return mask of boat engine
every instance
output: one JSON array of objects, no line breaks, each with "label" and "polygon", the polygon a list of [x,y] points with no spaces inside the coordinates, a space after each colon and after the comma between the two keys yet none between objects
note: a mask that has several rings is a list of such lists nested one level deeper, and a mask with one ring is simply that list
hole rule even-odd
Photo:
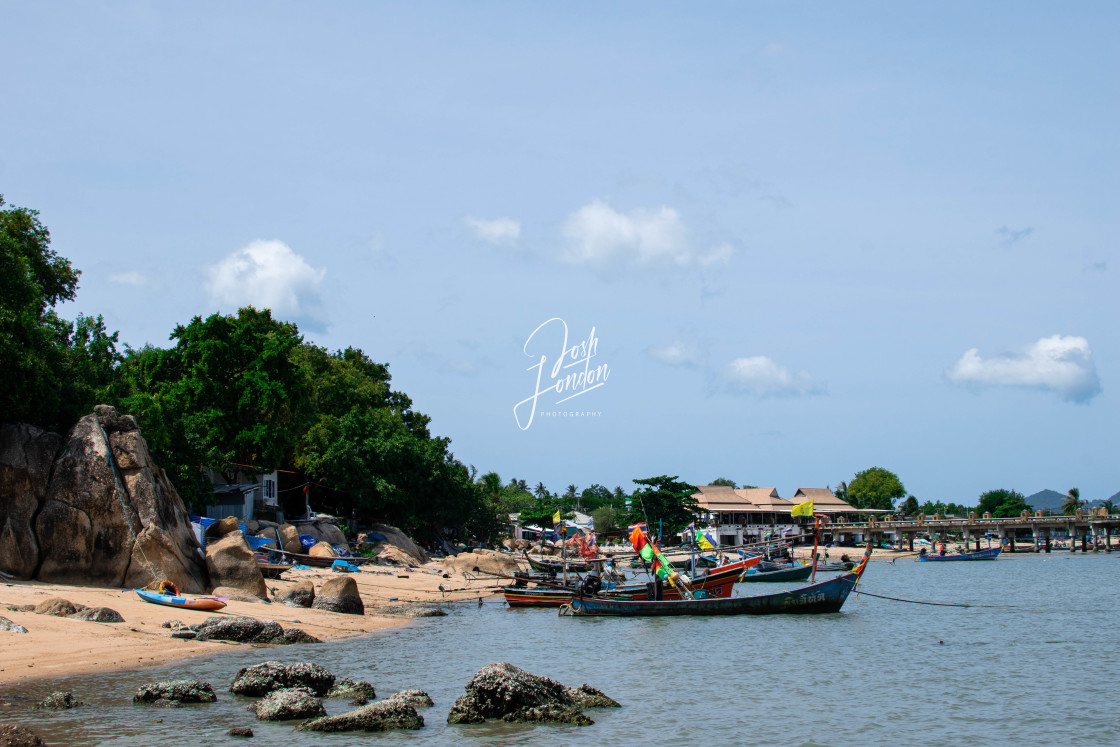
[{"label": "boat engine", "polygon": [[589,573],[582,581],[579,588],[581,596],[593,596],[599,592],[603,586],[599,575],[594,573]]}]

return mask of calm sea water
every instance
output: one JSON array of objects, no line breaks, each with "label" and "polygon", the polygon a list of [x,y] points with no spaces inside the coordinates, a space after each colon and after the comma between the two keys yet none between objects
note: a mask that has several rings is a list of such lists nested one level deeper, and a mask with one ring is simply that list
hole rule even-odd
[{"label": "calm sea water", "polygon": [[[0,696],[19,699],[0,718],[32,727],[52,745],[231,744],[225,732],[233,726],[252,726],[256,744],[298,743],[302,745],[429,744],[529,745],[558,739],[561,743],[629,746],[640,740],[659,745],[941,745],[1010,740],[1027,744],[1120,745],[1120,599],[1117,592],[1120,554],[1052,554],[970,563],[873,562],[860,588],[887,597],[992,605],[967,608],[911,604],[853,595],[840,614],[809,616],[619,619],[558,617],[554,611],[510,610],[502,602],[449,607],[450,614],[349,642],[275,649],[230,648],[217,656],[158,669],[75,678],[0,689]],[[414,733],[293,735],[292,724],[260,723],[244,709],[251,701],[226,692],[237,668],[268,660],[317,662],[337,675],[372,681],[381,696],[412,686],[429,691],[437,705],[422,711],[427,726]],[[587,711],[596,724],[586,727],[505,725],[447,726],[446,714],[472,674],[486,664],[504,660],[572,686],[587,682],[619,701],[623,708]],[[176,709],[155,709],[131,705],[131,694],[143,682],[172,678],[199,678],[213,683],[219,703]],[[88,706],[52,715],[30,709],[31,703],[56,689],[70,689]],[[752,584],[737,586],[739,595],[771,591],[774,585]],[[326,701],[331,714],[348,710],[345,700]]]}]

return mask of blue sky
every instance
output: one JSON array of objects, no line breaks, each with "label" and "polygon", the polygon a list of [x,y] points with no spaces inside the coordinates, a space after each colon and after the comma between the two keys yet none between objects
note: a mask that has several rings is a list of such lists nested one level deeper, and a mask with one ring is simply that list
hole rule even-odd
[{"label": "blue sky", "polygon": [[[630,479],[665,473],[698,483],[722,476],[791,494],[799,487],[833,486],[872,465],[894,470],[918,499],[971,502],[987,488],[1080,490],[1089,499],[1120,491],[1116,452],[1118,344],[1118,111],[1120,71],[1116,5],[1032,3],[617,3],[43,4],[3,2],[0,61],[8,83],[0,129],[0,191],[10,203],[40,209],[57,250],[83,271],[79,295],[62,313],[101,314],[129,345],[164,344],[175,323],[251,303],[298,322],[308,338],[331,349],[353,345],[382,361],[463,462],[561,491],[568,483],[631,487]],[[539,356],[544,386],[561,351],[560,324],[554,318],[565,322],[570,346],[596,335],[588,371],[601,367],[596,388],[574,379],[564,395],[543,396],[527,429],[513,406],[534,394]]]}]

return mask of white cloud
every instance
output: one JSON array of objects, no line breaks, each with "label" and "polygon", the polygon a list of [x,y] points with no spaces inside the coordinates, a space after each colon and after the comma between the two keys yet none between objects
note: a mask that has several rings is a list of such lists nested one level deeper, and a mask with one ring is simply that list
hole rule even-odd
[{"label": "white cloud", "polygon": [[806,371],[794,372],[764,356],[738,358],[728,363],[719,374],[719,380],[728,391],[755,395],[761,398],[776,397],[805,396],[824,393],[824,386],[815,382]]},{"label": "white cloud", "polygon": [[115,283],[136,286],[142,286],[149,283],[149,279],[141,273],[136,271],[121,273],[110,276],[110,281]]},{"label": "white cloud", "polygon": [[659,347],[651,346],[645,349],[646,353],[653,358],[669,365],[691,367],[699,367],[703,365],[707,355],[706,346],[695,340],[683,342],[678,340],[668,345]]},{"label": "white cloud", "polygon": [[219,305],[230,307],[252,306],[271,309],[275,317],[296,322],[307,328],[321,330],[325,328],[325,321],[322,317],[321,285],[326,271],[313,269],[305,259],[279,240],[257,240],[234,252],[208,269],[210,294]]},{"label": "white cloud", "polygon": [[479,238],[494,244],[512,244],[520,237],[521,227],[518,222],[508,218],[500,218],[492,220],[477,219],[468,215],[465,220]]},{"label": "white cloud", "polygon": [[987,359],[982,358],[976,348],[968,350],[946,373],[950,381],[959,384],[981,386],[1012,386],[1055,391],[1068,401],[1085,403],[1102,391],[1088,342],[1084,337],[1054,335],[1040,339],[1026,348],[1021,354],[1000,356]]},{"label": "white cloud", "polygon": [[601,200],[596,200],[576,210],[566,219],[562,234],[569,242],[563,258],[569,262],[602,268],[619,264],[632,264],[642,266],[666,265],[684,267],[696,265],[707,266],[726,262],[735,251],[727,244],[700,255],[689,246],[685,228],[677,211],[665,206],[652,210],[641,208],[622,214]]}]

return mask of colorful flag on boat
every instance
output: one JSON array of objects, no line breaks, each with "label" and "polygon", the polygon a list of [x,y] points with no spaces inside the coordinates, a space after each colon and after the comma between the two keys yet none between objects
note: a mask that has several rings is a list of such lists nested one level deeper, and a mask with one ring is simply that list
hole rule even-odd
[{"label": "colorful flag on boat", "polygon": [[791,509],[791,516],[795,517],[802,516],[813,516],[814,505],[812,500],[810,500],[805,502],[798,504]]},{"label": "colorful flag on boat", "polygon": [[697,537],[697,543],[702,550],[715,550],[715,544],[707,534],[703,532],[698,532]]},{"label": "colorful flag on boat", "polygon": [[791,534],[795,531],[793,527],[788,527],[784,529],[783,528],[782,535],[786,535]]}]

